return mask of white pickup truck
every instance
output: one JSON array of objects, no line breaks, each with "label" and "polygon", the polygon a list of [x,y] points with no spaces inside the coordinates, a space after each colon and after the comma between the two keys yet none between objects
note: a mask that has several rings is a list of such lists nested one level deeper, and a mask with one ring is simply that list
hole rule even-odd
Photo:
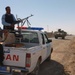
[{"label": "white pickup truck", "polygon": [[[52,45],[52,41],[53,40],[49,39],[48,38],[44,32],[35,30],[30,30],[22,29],[21,33],[21,37],[19,39],[17,36],[16,41],[16,43],[9,45],[5,45],[4,48],[4,52],[5,58],[3,62],[5,66],[8,66],[8,69],[13,71],[13,75],[14,75],[15,72],[20,72],[24,75],[32,74],[33,75],[38,75],[39,65],[47,59],[49,59],[50,61],[52,51],[53,51],[52,47],[51,43]],[[17,31],[16,34],[18,34]]]}]

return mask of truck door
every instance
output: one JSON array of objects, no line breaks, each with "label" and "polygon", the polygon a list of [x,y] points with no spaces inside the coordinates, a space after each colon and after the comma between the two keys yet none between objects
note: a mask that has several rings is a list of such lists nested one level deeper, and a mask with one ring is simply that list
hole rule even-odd
[{"label": "truck door", "polygon": [[52,43],[48,42],[48,38],[46,34],[44,34],[45,42],[47,50],[46,48],[47,52],[46,50],[46,57],[48,57],[50,55],[51,49],[50,50],[51,46],[51,44]]},{"label": "truck door", "polygon": [[47,51],[46,53],[47,50],[45,42],[45,39],[43,33],[41,33],[42,39],[42,48],[41,52],[42,56],[42,60],[43,62],[46,58]]}]

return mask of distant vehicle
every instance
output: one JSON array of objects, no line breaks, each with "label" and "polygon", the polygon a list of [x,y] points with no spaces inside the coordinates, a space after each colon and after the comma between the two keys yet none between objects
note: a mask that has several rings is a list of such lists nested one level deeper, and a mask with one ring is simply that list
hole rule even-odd
[{"label": "distant vehicle", "polygon": [[59,36],[60,37],[63,39],[65,39],[65,36],[68,34],[66,32],[60,29],[57,30],[59,31],[54,32],[54,36],[57,40]]}]

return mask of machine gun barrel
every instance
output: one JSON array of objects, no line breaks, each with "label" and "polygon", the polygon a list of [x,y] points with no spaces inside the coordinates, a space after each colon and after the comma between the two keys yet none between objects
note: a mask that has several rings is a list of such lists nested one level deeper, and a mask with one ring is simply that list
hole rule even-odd
[{"label": "machine gun barrel", "polygon": [[20,20],[21,21],[29,19],[27,18],[34,16],[32,15],[31,15],[27,17]]}]

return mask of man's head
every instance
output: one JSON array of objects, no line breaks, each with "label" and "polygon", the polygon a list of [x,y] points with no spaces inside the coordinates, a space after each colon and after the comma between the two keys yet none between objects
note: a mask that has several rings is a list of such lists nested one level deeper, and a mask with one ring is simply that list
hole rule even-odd
[{"label": "man's head", "polygon": [[5,9],[7,14],[10,14],[11,12],[11,10],[9,6],[8,5]]}]

